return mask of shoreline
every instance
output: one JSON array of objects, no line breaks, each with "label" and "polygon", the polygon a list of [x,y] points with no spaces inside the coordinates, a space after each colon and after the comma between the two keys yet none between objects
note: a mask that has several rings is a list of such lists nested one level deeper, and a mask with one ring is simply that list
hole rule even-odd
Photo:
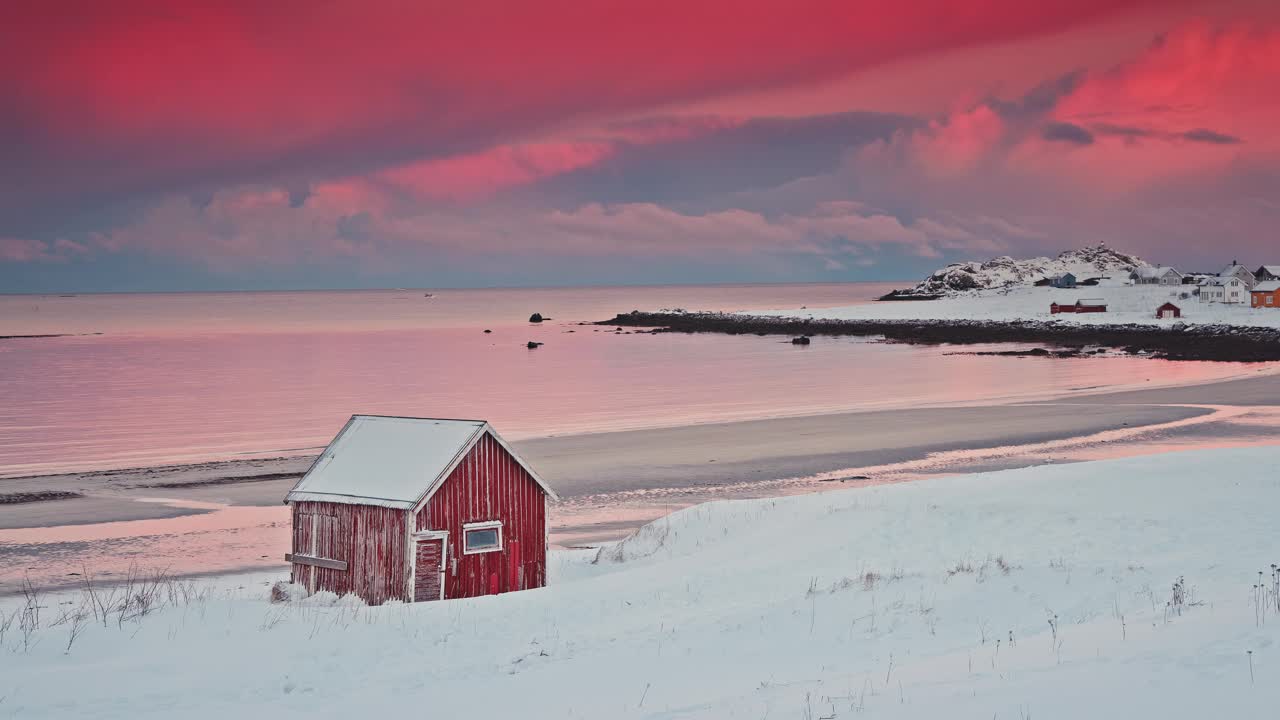
[{"label": "shoreline", "polygon": [[[514,447],[540,465],[550,461],[553,471],[568,471],[569,482],[575,486],[592,477],[597,484],[583,490],[583,495],[617,489],[634,490],[637,477],[648,488],[673,486],[654,482],[653,471],[633,472],[643,464],[670,469],[681,464],[668,455],[673,444],[699,446],[711,455],[737,443],[727,439],[742,433],[752,436],[753,460],[767,464],[778,459],[780,441],[786,433],[799,433],[808,439],[805,455],[854,454],[859,441],[840,436],[839,428],[874,429],[886,433],[876,450],[881,453],[924,452],[927,446],[916,442],[918,424],[928,422],[931,433],[945,437],[944,442],[928,444],[928,451],[962,450],[1078,437],[1103,430],[1162,423],[1176,418],[1123,418],[1108,426],[1070,427],[1055,418],[1037,417],[1000,435],[990,423],[963,445],[947,417],[994,418],[1025,413],[1027,408],[1066,405],[1192,408],[1221,405],[1280,406],[1280,372],[1152,387],[1078,388],[1079,392],[1019,400],[852,410],[533,437],[513,441]],[[314,461],[315,453],[259,457],[0,477],[0,497],[33,497],[33,501],[0,504],[0,530],[174,516],[156,506],[148,513],[108,513],[101,519],[82,513],[45,523],[41,506],[66,510],[79,504],[110,502],[136,504],[137,498],[179,494],[185,498],[239,505],[276,504]],[[629,449],[617,470],[597,458],[576,468],[562,466],[573,454],[613,453],[619,448]],[[698,485],[716,481],[698,466],[687,477]],[[793,478],[805,474],[801,469],[790,467],[770,479]],[[645,455],[665,458],[662,464],[649,463]],[[12,515],[20,511],[30,522],[16,522]],[[888,432],[893,429],[906,434],[899,439]],[[964,425],[957,430],[968,434],[973,428]],[[745,474],[759,474],[754,467],[744,469]],[[721,463],[719,475],[731,472]],[[626,488],[614,484],[621,477]],[[903,455],[901,461],[919,459]]]},{"label": "shoreline", "polygon": [[[1145,443],[1140,455],[1228,441],[1270,446],[1280,401],[1280,375],[1270,373],[1227,381],[1089,394],[1003,405],[974,405],[850,412],[527,439],[512,445],[553,482],[563,500],[550,508],[552,540],[562,547],[590,546],[622,538],[642,525],[685,507],[713,500],[794,495],[843,487],[908,482],[924,478],[1112,456],[1118,447]],[[164,567],[176,576],[278,569],[287,544],[288,513],[281,499],[312,460],[309,456],[122,471],[0,480],[0,491],[41,489],[82,493],[82,498],[0,506],[0,568],[0,596],[15,589],[28,572],[44,586],[67,585],[87,566],[105,580],[128,573],[128,565]]]},{"label": "shoreline", "polygon": [[880,336],[891,342],[928,345],[1022,344],[1041,344],[1069,348],[1106,347],[1157,359],[1226,362],[1264,362],[1280,360],[1280,329],[1223,325],[1174,325],[1169,327],[1133,324],[1097,325],[1056,323],[1043,321],[846,319],[801,318],[706,312],[632,312],[589,324],[600,326],[648,328],[653,332],[813,336]]}]

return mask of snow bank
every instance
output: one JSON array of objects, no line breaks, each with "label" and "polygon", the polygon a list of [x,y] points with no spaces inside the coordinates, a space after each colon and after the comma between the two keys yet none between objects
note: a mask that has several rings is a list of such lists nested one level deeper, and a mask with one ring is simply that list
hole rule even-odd
[{"label": "snow bank", "polygon": [[[879,302],[852,306],[815,309],[781,309],[770,311],[752,311],[750,315],[826,319],[883,320],[954,320],[958,319],[1000,321],[1029,320],[1085,325],[1141,324],[1171,326],[1178,321],[1187,324],[1280,327],[1280,310],[1218,303],[1202,303],[1195,297],[1181,297],[1191,291],[1191,286],[1126,285],[1120,281],[1068,290],[1049,287],[1020,286],[999,290],[985,290],[928,301],[896,302]],[[1082,298],[1101,298],[1107,301],[1109,310],[1105,313],[1051,315],[1051,303],[1072,304]],[[1172,302],[1182,310],[1181,320],[1155,318],[1155,309],[1166,302]]]},{"label": "snow bank", "polygon": [[[1280,696],[1280,614],[1259,611],[1255,586],[1280,557],[1276,542],[1280,448],[1196,452],[1010,471],[776,499],[711,503],[675,513],[613,548],[555,554],[549,588],[475,600],[375,608],[339,603],[269,603],[265,583],[255,593],[204,595],[119,624],[90,624],[67,650],[67,625],[38,630],[25,651],[12,627],[0,641],[0,717],[170,718],[385,716],[568,718],[838,718],[857,717],[1089,718],[1271,716]],[[21,601],[0,604],[0,623]],[[1180,599],[1172,585],[1185,577]]]}]

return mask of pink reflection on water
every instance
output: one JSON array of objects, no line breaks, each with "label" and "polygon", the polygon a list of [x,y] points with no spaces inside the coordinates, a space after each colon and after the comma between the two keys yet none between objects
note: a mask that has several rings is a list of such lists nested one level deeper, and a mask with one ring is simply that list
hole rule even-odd
[{"label": "pink reflection on water", "polygon": [[40,588],[74,584],[85,571],[104,581],[125,577],[132,569],[148,573],[160,570],[176,575],[214,574],[254,568],[282,567],[290,536],[289,509],[283,506],[245,507],[183,501],[161,501],[172,506],[204,510],[199,514],[168,518],[0,531],[0,593],[15,591],[25,577]]},{"label": "pink reflection on water", "polygon": [[[18,354],[0,351],[0,477],[301,453],[321,448],[352,413],[486,418],[510,438],[653,427],[861,409],[1025,400],[1095,388],[1145,387],[1203,381],[1254,372],[1259,368],[1213,363],[1174,363],[1127,357],[1058,360],[946,355],[949,350],[877,343],[845,338],[823,338],[800,350],[781,339],[749,336],[617,335],[584,327],[546,326],[483,332],[471,329],[136,338],[69,338],[25,341]],[[530,338],[547,343],[533,352],[522,346]]]}]

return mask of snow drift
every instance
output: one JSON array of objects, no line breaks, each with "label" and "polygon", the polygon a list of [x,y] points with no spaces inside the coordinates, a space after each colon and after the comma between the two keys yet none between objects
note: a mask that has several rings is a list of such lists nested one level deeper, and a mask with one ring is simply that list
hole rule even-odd
[{"label": "snow drift", "polygon": [[[199,593],[138,618],[90,623],[69,647],[67,624],[39,628],[24,646],[15,624],[0,639],[0,717],[45,718],[405,717],[642,718],[1126,718],[1269,717],[1280,700],[1280,632],[1275,575],[1279,448],[1195,452],[1009,471],[769,500],[718,502],[674,513],[614,548],[554,553],[549,588],[477,599],[371,608],[339,602],[269,603],[267,578],[233,592]],[[42,603],[52,615],[77,598],[52,595]],[[0,622],[21,610],[21,598],[0,603]]]}]

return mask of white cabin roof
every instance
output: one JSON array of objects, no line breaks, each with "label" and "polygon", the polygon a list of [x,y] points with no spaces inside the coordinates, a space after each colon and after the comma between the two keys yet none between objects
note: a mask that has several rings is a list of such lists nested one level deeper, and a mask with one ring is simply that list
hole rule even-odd
[{"label": "white cabin roof", "polygon": [[1275,292],[1280,289],[1280,281],[1271,280],[1273,281],[1266,281],[1258,283],[1253,289],[1254,292]]},{"label": "white cabin roof", "polygon": [[1085,299],[1078,299],[1076,303],[1080,305],[1101,306],[1107,304],[1105,299],[1097,298],[1089,298]]},{"label": "white cabin roof", "polygon": [[1175,268],[1168,266],[1153,267],[1152,266],[1134,268],[1133,275],[1142,278],[1157,278],[1162,277],[1170,273],[1181,275]]},{"label": "white cabin roof", "polygon": [[1280,265],[1264,265],[1260,268],[1273,275],[1280,276]]},{"label": "white cabin roof", "polygon": [[354,415],[285,498],[285,502],[312,501],[375,505],[403,509],[413,509],[443,482],[476,442],[488,431],[552,498],[557,496],[546,484],[492,429],[486,421]]},{"label": "white cabin roof", "polygon": [[1224,286],[1233,283],[1240,283],[1241,279],[1233,275],[1224,275],[1222,276],[1210,277],[1202,279],[1199,284],[1203,286]]}]

